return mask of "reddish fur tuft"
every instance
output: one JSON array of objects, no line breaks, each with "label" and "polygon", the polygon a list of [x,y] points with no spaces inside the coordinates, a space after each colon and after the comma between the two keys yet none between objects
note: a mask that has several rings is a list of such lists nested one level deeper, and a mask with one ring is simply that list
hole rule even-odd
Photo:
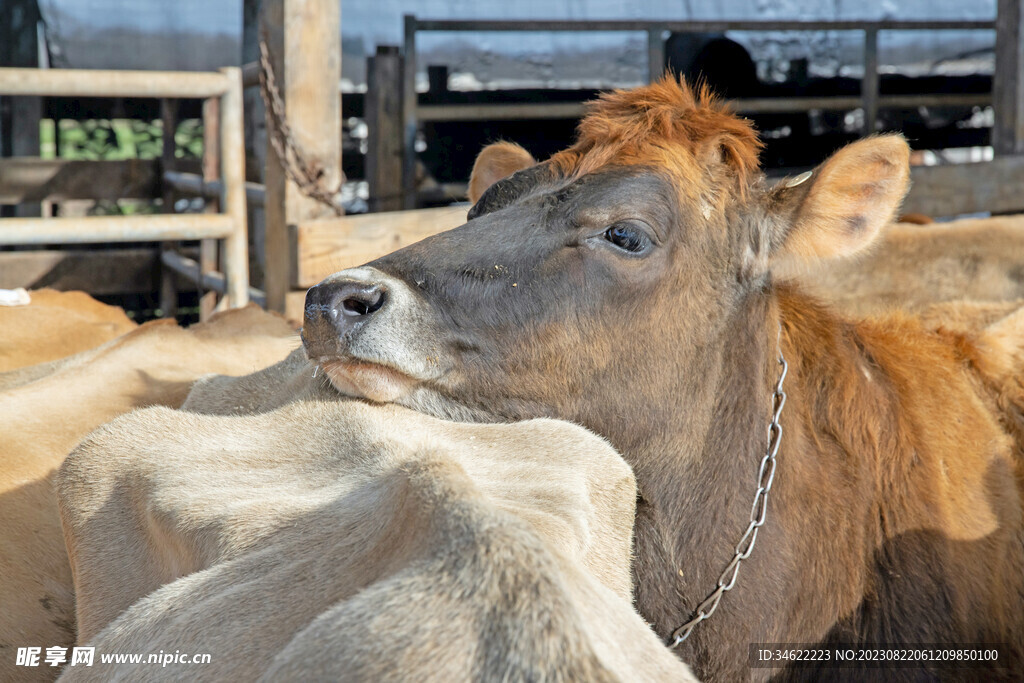
[{"label": "reddish fur tuft", "polygon": [[[693,89],[680,77],[667,75],[660,80],[644,87],[607,93],[588,105],[588,113],[578,126],[578,140],[574,146],[552,157],[553,164],[565,175],[583,175],[611,162],[630,164],[650,162],[664,165],[667,154],[676,157],[672,165],[686,177],[694,178],[718,149],[723,162],[733,171],[741,188],[747,185],[759,167],[758,156],[762,145],[750,121],[737,117],[705,84]],[[688,158],[679,158],[678,150],[683,150]]]}]

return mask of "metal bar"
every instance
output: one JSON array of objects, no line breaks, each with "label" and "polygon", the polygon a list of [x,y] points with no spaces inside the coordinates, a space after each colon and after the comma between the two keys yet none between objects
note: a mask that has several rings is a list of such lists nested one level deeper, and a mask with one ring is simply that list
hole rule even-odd
[{"label": "metal bar", "polygon": [[663,74],[665,67],[665,42],[663,37],[664,31],[661,27],[656,28],[649,28],[647,32],[648,66],[648,80],[652,83],[659,79]]},{"label": "metal bar", "polygon": [[0,94],[23,96],[27,95],[71,97],[140,97],[163,98],[204,98],[222,95],[228,89],[229,83],[222,74],[207,72],[179,72],[110,70],[0,68]]},{"label": "metal bar", "polygon": [[994,29],[997,23],[989,20],[971,21],[751,21],[669,21],[645,20],[473,20],[420,20],[413,18],[416,31],[645,31],[657,28],[665,30],[683,32],[763,31],[875,30],[973,30]]},{"label": "metal bar", "polygon": [[[170,99],[161,99],[162,136],[161,165],[163,171],[171,170],[175,167],[176,133],[178,122],[178,100]],[[159,304],[163,317],[175,318],[178,310],[178,292],[176,279],[170,271],[161,266],[159,293]],[[161,195],[164,213],[174,213],[174,198],[172,189],[164,185]],[[172,242],[164,242],[159,245],[161,252],[172,250],[180,246]]]},{"label": "metal bar", "polygon": [[244,88],[254,87],[259,85],[259,65],[258,61],[252,61],[241,66],[242,74],[242,84]]},{"label": "metal bar", "polygon": [[[585,103],[529,103],[449,105],[421,105],[415,109],[419,121],[466,121],[520,119],[558,119],[581,118],[585,112]],[[863,105],[860,96],[828,96],[824,97],[800,97],[752,98],[731,100],[730,104],[735,111],[746,113],[777,113],[818,109],[831,110],[854,109]],[[985,106],[992,103],[992,95],[985,93],[972,94],[935,94],[879,96],[877,100],[878,108],[898,108],[922,106]]]},{"label": "metal bar", "polygon": [[864,119],[862,133],[865,137],[876,132],[879,103],[878,43],[878,32],[874,29],[866,29],[864,37],[864,72],[861,84],[861,94],[863,115]]},{"label": "metal bar", "polygon": [[415,117],[421,121],[462,121],[483,120],[580,118],[584,112],[584,103],[572,102],[568,103],[479,104],[465,105],[423,105],[415,108]]},{"label": "metal bar", "polygon": [[417,110],[416,74],[417,62],[415,52],[415,35],[419,24],[413,15],[404,15],[404,33],[402,69],[402,146],[403,150],[401,186],[403,196],[402,205],[404,209],[414,209],[416,205],[416,164]]},{"label": "metal bar", "polygon": [[223,207],[232,224],[232,229],[225,241],[223,256],[227,280],[227,294],[231,307],[242,307],[248,303],[248,247],[245,187],[243,94],[240,69],[236,67],[225,67],[220,70],[231,84],[221,99],[221,176],[225,186]]},{"label": "metal bar", "polygon": [[[174,251],[166,251],[161,253],[161,262],[170,269],[193,282],[199,281],[203,289],[224,295],[226,291],[226,280],[223,274],[214,270],[200,270],[200,265],[195,260],[185,257]],[[250,299],[261,306],[265,305],[265,293],[257,288],[249,286],[248,290]]]},{"label": "metal bar", "polygon": [[191,240],[210,238],[224,238],[230,235],[234,227],[230,216],[218,214],[179,214],[175,215],[143,215],[91,216],[76,218],[9,218],[0,220],[0,245],[77,244],[116,242]]},{"label": "metal bar", "polygon": [[992,93],[978,93],[976,94],[932,94],[910,95],[883,95],[878,98],[879,109],[890,108],[907,108],[921,106],[986,106],[992,104]]},{"label": "metal bar", "polygon": [[[224,186],[221,180],[205,180],[197,174],[180,172],[164,172],[163,177],[163,182],[170,187],[179,192],[193,194],[207,198],[220,199],[222,195]],[[255,206],[263,206],[265,201],[265,186],[261,184],[247,181],[245,185],[245,192],[247,204]]]}]

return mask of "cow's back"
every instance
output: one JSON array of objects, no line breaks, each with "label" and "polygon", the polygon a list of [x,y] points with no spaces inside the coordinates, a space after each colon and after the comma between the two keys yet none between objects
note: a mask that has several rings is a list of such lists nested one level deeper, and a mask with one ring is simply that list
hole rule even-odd
[{"label": "cow's back", "polygon": [[[668,652],[631,608],[629,562],[635,488],[629,468],[606,442],[578,427],[543,419],[515,425],[468,425],[445,422],[393,406],[372,406],[356,401],[296,401],[266,413],[222,417],[155,408],[122,417],[91,436],[63,465],[58,484],[70,551],[75,562],[81,636],[100,651],[174,649],[212,652],[213,664],[188,670],[198,680],[219,680],[225,676],[255,679],[447,680],[491,678],[509,673],[509,680],[626,680],[637,674],[647,680],[686,680],[688,670]],[[102,680],[105,671],[68,668],[68,680]]]}]

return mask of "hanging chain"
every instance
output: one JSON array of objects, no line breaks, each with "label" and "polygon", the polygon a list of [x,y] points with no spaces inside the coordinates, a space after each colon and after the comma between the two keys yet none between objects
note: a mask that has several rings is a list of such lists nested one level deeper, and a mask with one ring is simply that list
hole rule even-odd
[{"label": "hanging chain", "polygon": [[288,179],[296,185],[303,194],[329,207],[339,216],[345,213],[339,198],[344,180],[344,173],[336,189],[328,189],[323,186],[327,174],[320,164],[308,162],[305,155],[294,138],[285,114],[285,106],[279,91],[270,61],[266,35],[262,33],[259,41],[260,55],[260,91],[269,116],[268,129],[268,138]]},{"label": "hanging chain", "polygon": [[692,618],[674,631],[670,636],[668,647],[674,648],[687,639],[695,627],[701,622],[709,618],[716,610],[724,594],[735,586],[741,562],[749,557],[754,547],[759,530],[765,522],[768,496],[773,483],[776,467],[776,457],[781,442],[782,428],[779,419],[786,400],[783,384],[788,366],[778,345],[778,360],[781,370],[773,395],[773,413],[769,428],[769,438],[766,452],[760,463],[758,478],[758,487],[755,493],[749,524],[736,547],[734,556],[719,577],[716,588],[697,607]]}]

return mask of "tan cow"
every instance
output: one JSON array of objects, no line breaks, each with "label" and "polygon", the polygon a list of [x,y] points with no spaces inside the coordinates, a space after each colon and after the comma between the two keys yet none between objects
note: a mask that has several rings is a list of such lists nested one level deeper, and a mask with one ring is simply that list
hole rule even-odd
[{"label": "tan cow", "polygon": [[1011,301],[1024,299],[1024,216],[1006,216],[983,219],[969,219],[925,226],[899,223],[889,226],[875,245],[857,258],[823,264],[806,264],[788,273],[779,273],[778,277],[796,280],[805,291],[831,303],[848,313],[859,316],[876,314],[897,308],[905,310],[920,311],[932,304],[954,300]]},{"label": "tan cow", "polygon": [[130,331],[136,327],[120,308],[104,304],[79,291],[61,292],[49,289],[30,291],[30,304],[22,306],[0,306],[0,372],[51,361],[93,348]]},{"label": "tan cow", "polygon": [[281,318],[253,308],[223,313],[206,323],[182,329],[169,320],[148,323],[100,347],[50,365],[40,378],[22,378],[0,396],[0,548],[0,679],[53,678],[52,668],[14,669],[17,647],[69,645],[74,639],[74,607],[71,576],[52,490],[52,474],[75,445],[91,430],[121,414],[140,407],[157,405],[180,406],[195,380],[206,373],[244,374],[278,361],[299,343],[295,333]]},{"label": "tan cow", "polygon": [[96,431],[63,463],[57,485],[68,548],[74,569],[80,639],[102,653],[210,653],[209,664],[67,667],[61,680],[263,680],[444,681],[467,680],[692,681],[689,670],[664,647],[631,607],[630,553],[636,491],[632,471],[606,442],[574,424],[542,419],[507,426],[450,423],[397,407],[340,399],[298,351],[283,363],[243,379],[218,378],[198,384],[186,407],[242,415],[216,416],[157,408],[126,415]]}]

